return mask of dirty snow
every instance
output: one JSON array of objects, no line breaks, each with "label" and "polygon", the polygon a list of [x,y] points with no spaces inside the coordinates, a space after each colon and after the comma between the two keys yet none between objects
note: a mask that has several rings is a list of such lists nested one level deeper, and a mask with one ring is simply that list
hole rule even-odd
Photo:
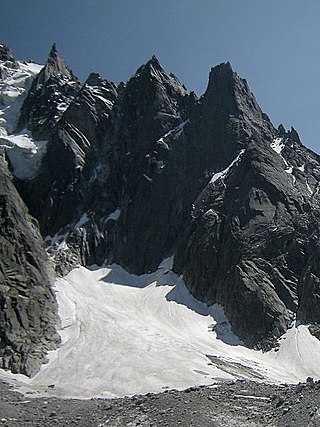
[{"label": "dirty snow", "polygon": [[83,267],[76,268],[65,277],[56,281],[55,290],[59,306],[62,343],[60,349],[50,353],[49,361],[33,379],[29,379],[21,375],[15,375],[0,371],[0,378],[15,379],[16,386],[22,391],[37,395],[86,398],[95,397],[112,397],[162,391],[167,388],[183,389],[193,385],[210,384],[223,379],[248,378],[259,381],[280,382],[296,382],[305,380],[309,376],[319,379],[319,364],[320,342],[310,334],[306,326],[296,324],[282,337],[279,350],[264,353],[245,348],[232,332],[221,306],[215,305],[208,307],[196,301],[188,292],[182,279],[171,271],[170,260],[166,260],[155,273],[139,276],[130,275],[117,265],[89,270]]}]

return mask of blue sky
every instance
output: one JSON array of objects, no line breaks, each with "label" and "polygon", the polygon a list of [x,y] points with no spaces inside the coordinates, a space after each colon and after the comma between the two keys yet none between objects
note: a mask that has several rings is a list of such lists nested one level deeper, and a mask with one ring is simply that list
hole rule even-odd
[{"label": "blue sky", "polygon": [[260,105],[276,126],[282,122],[286,128],[294,126],[298,131],[304,144],[320,154],[320,0],[112,0],[1,0],[1,41],[9,45],[19,59],[31,58],[40,63],[44,62],[53,42],[57,43],[58,51],[82,82],[92,70],[98,72],[104,77],[117,83],[130,77],[139,66],[155,54],[165,69],[176,74],[189,90],[194,90],[199,96],[205,91],[210,67],[224,61],[230,61],[235,71],[247,80]]}]

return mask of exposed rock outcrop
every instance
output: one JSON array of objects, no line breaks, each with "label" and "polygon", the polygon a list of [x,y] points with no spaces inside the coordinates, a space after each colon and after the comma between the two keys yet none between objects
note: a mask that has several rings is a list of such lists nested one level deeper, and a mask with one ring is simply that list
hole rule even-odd
[{"label": "exposed rock outcrop", "polygon": [[27,209],[13,185],[3,155],[0,159],[0,303],[0,353],[1,367],[16,373],[24,373],[31,376],[37,372],[45,359],[46,352],[55,348],[59,342],[59,337],[56,331],[57,324],[55,299],[50,286],[53,278],[48,267],[48,261],[37,225],[34,219],[29,216]]},{"label": "exposed rock outcrop", "polygon": [[[54,127],[78,92],[81,86],[77,79],[66,65],[62,59],[58,56],[55,44],[53,44],[46,63],[38,75],[33,81],[31,88],[25,101],[22,107],[20,117],[17,126],[17,131],[21,131],[25,128],[32,132],[33,136],[36,140],[48,139],[50,137]],[[56,90],[58,86],[59,90]]]},{"label": "exposed rock outcrop", "polygon": [[6,45],[4,44],[0,44],[0,61],[6,61],[13,62],[15,61],[14,54],[10,48]]}]

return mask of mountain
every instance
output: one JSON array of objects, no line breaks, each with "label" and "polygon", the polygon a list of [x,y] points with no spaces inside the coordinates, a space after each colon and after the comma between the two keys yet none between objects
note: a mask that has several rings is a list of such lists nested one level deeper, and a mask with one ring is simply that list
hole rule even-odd
[{"label": "mountain", "polygon": [[[1,97],[8,106],[15,106],[8,117],[8,109],[2,108],[0,145],[5,157],[1,166],[7,183],[7,203],[11,209],[23,212],[24,224],[11,223],[12,233],[24,235],[38,225],[43,241],[19,243],[22,249],[19,267],[26,270],[26,277],[30,279],[26,254],[33,250],[37,253],[34,267],[41,285],[28,299],[40,302],[45,288],[50,294],[50,287],[43,271],[48,255],[57,275],[63,275],[79,264],[85,266],[118,263],[130,273],[139,274],[154,272],[165,258],[174,256],[173,271],[182,276],[191,294],[208,305],[218,303],[222,305],[235,333],[247,346],[266,351],[278,345],[278,340],[295,321],[311,325],[310,330],[318,337],[320,320],[319,207],[320,157],[302,144],[295,129],[275,128],[268,117],[260,108],[246,81],[236,74],[228,62],[211,68],[207,89],[201,97],[189,92],[176,76],[165,71],[155,56],[140,67],[128,81],[117,85],[92,72],[82,85],[58,54],[54,44],[44,67],[16,62],[9,48],[0,45]],[[0,319],[1,337],[7,330],[13,311],[6,319]],[[56,311],[49,295],[50,307],[46,309],[52,326]],[[3,273],[3,296],[7,296],[8,276]],[[15,352],[18,338],[12,338],[10,348]],[[53,346],[58,342],[52,331],[49,338]],[[11,287],[19,293],[19,279]],[[47,325],[42,325],[39,333],[46,334]],[[19,97],[9,96],[14,87]],[[15,370],[30,373],[19,365]],[[7,241],[1,253],[6,256]],[[2,355],[3,367],[8,367]],[[31,326],[22,324],[26,331]],[[36,320],[42,317],[37,311]]]},{"label": "mountain", "polygon": [[[23,168],[24,156],[30,154],[36,147],[32,140],[22,135],[13,135],[13,122],[26,95],[32,79],[41,67],[30,63],[22,63],[15,60],[13,54],[8,47],[0,45],[0,72],[1,76],[0,91],[1,106],[0,147],[0,303],[0,358],[2,362],[2,367],[16,373],[23,372],[30,376],[35,374],[46,359],[47,350],[53,350],[61,340],[56,330],[57,319],[55,298],[51,287],[53,283],[53,269],[48,266],[49,260],[38,227],[37,221],[28,214],[27,208],[14,186],[8,167],[8,162],[19,168]],[[28,163],[33,168],[32,160]]]}]

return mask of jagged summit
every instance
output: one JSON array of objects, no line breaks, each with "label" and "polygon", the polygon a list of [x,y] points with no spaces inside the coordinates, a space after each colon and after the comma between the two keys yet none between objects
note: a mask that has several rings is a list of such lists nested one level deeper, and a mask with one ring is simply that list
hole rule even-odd
[{"label": "jagged summit", "polygon": [[111,87],[113,91],[114,90],[117,88],[116,84],[107,80],[103,79],[99,73],[91,72],[85,82],[83,86],[84,87],[86,86],[84,85],[95,86],[100,86]]},{"label": "jagged summit", "polygon": [[133,78],[143,82],[144,85],[156,83],[164,86],[167,90],[172,91],[177,91],[183,96],[187,94],[187,91],[184,85],[181,84],[179,80],[175,75],[171,73],[167,73],[156,56],[154,54],[149,60],[138,68]]},{"label": "jagged summit", "polygon": [[242,134],[239,139],[240,143],[245,145],[250,140],[268,141],[270,143],[277,133],[270,121],[269,117],[262,111],[248,85],[247,81],[234,72],[230,63],[226,62],[213,67],[210,71],[208,85],[204,95],[200,98],[200,102],[203,106],[206,115],[215,116],[215,120],[221,125],[227,121],[235,130],[238,135]]},{"label": "jagged summit", "polygon": [[76,79],[72,72],[63,60],[59,57],[55,43],[53,43],[46,63],[44,67],[39,75],[37,79],[37,86],[42,85],[48,81],[52,76],[56,76],[60,75],[65,77],[68,79]]},{"label": "jagged summit", "polygon": [[54,42],[51,47],[50,54],[49,52],[49,57],[54,56],[56,55],[57,57],[57,51],[56,42]]},{"label": "jagged summit", "polygon": [[236,84],[237,80],[237,75],[233,70],[230,62],[226,62],[217,65],[211,68],[209,75],[209,79],[207,87],[204,96],[208,93],[212,93],[216,92],[220,88],[226,88],[230,86],[230,89]]},{"label": "jagged summit", "polygon": [[49,133],[60,118],[81,87],[80,83],[66,64],[58,55],[55,42],[52,46],[46,63],[34,80],[28,95],[23,104],[20,117],[17,126],[17,130],[20,131],[25,128],[33,132],[34,136],[38,139],[47,139]]},{"label": "jagged summit", "polygon": [[140,75],[144,72],[149,73],[153,71],[158,71],[162,73],[165,73],[165,71],[161,65],[158,59],[154,54],[147,62],[139,67],[136,72],[135,75]]},{"label": "jagged summit", "polygon": [[239,77],[237,73],[233,71],[230,61],[225,63],[222,63],[212,68],[209,75],[209,80],[207,88],[203,97],[210,102],[211,107],[228,114],[237,115],[242,114],[252,115],[254,112],[261,116],[262,112],[256,101],[254,96],[250,90],[246,80]]},{"label": "jagged summit", "polygon": [[157,55],[152,55],[151,59],[148,62],[148,63],[161,68],[163,67],[161,65],[160,62],[156,56]]},{"label": "jagged summit", "polygon": [[291,127],[290,131],[287,132],[287,137],[289,138],[296,143],[300,145],[301,145],[301,142],[300,137],[296,129],[292,126]]},{"label": "jagged summit", "polygon": [[210,75],[216,74],[217,76],[218,74],[222,75],[222,74],[226,75],[230,75],[232,76],[237,75],[233,69],[231,64],[229,61],[225,61],[212,67],[211,66]]},{"label": "jagged summit", "polygon": [[10,48],[6,45],[2,43],[0,43],[0,61],[5,61],[14,62],[15,60],[14,54]]},{"label": "jagged summit", "polygon": [[99,73],[91,72],[85,82],[85,84],[96,86],[100,86],[102,84],[103,80],[101,77]]},{"label": "jagged summit", "polygon": [[150,81],[157,81],[161,82],[165,77],[166,79],[167,74],[163,67],[161,65],[158,59],[153,55],[151,59],[149,60],[144,64],[139,67],[134,75],[134,78],[141,79],[145,80],[146,83]]}]

